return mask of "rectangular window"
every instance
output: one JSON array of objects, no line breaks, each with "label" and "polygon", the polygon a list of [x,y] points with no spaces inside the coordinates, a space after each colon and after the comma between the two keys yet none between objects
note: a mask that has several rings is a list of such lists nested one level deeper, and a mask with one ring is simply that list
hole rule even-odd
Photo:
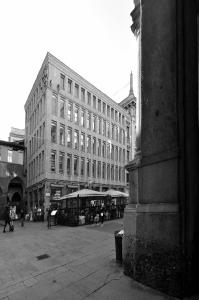
[{"label": "rectangular window", "polygon": [[83,88],[81,88],[81,99],[84,103],[85,101],[85,89]]},{"label": "rectangular window", "polygon": [[72,121],[72,103],[69,102],[68,104],[68,108],[67,117],[68,121]]},{"label": "rectangular window", "polygon": [[53,115],[57,116],[57,111],[58,103],[57,96],[53,94],[52,97],[51,107],[51,111]]},{"label": "rectangular window", "polygon": [[111,117],[114,121],[114,110],[115,109],[111,108]]},{"label": "rectangular window", "polygon": [[118,113],[119,112],[115,111],[115,121],[118,122]]},{"label": "rectangular window", "polygon": [[98,139],[98,156],[101,156],[101,141],[102,140]]},{"label": "rectangular window", "polygon": [[118,160],[118,146],[116,146],[115,149],[115,159],[117,163]]},{"label": "rectangular window", "polygon": [[45,130],[45,121],[43,124],[42,138],[42,144],[44,144],[44,139],[46,135]]},{"label": "rectangular window", "polygon": [[123,149],[123,163],[125,163],[125,149]]},{"label": "rectangular window", "polygon": [[51,151],[51,170],[52,172],[56,172],[56,151],[52,150]]},{"label": "rectangular window", "polygon": [[106,136],[106,122],[107,121],[103,120],[103,136]]},{"label": "rectangular window", "polygon": [[97,119],[96,115],[93,115],[92,129],[95,133],[96,131],[96,127]]},{"label": "rectangular window", "polygon": [[125,132],[123,128],[122,130],[122,137],[123,145],[125,145]]},{"label": "rectangular window", "polygon": [[102,119],[100,118],[98,118],[98,133],[101,134],[102,130]]},{"label": "rectangular window", "polygon": [[104,159],[106,156],[106,142],[104,141],[102,145],[102,155]]},{"label": "rectangular window", "polygon": [[59,155],[59,173],[63,174],[64,172],[64,160],[65,154],[62,152],[60,152]]},{"label": "rectangular window", "polygon": [[121,113],[119,113],[119,122],[121,125]]},{"label": "rectangular window", "polygon": [[89,111],[87,114],[87,129],[91,129],[91,114]]},{"label": "rectangular window", "polygon": [[111,159],[114,160],[114,145],[111,145]]},{"label": "rectangular window", "polygon": [[102,168],[102,178],[105,179],[106,179],[106,165],[107,164],[103,163]]},{"label": "rectangular window", "polygon": [[120,183],[122,179],[122,169],[123,168],[119,167],[119,179]]},{"label": "rectangular window", "polygon": [[114,180],[114,165],[111,165],[111,180]]},{"label": "rectangular window", "polygon": [[43,174],[45,170],[44,165],[45,167],[44,156],[44,151],[42,151],[42,172]]},{"label": "rectangular window", "polygon": [[111,106],[107,105],[107,116],[110,117],[110,107]]},{"label": "rectangular window", "polygon": [[98,111],[101,112],[101,101],[102,100],[98,99]]},{"label": "rectangular window", "polygon": [[89,92],[87,92],[87,101],[88,105],[91,105],[91,93]]},{"label": "rectangular window", "polygon": [[64,113],[65,101],[62,99],[60,99],[60,117],[63,118],[64,118]]},{"label": "rectangular window", "polygon": [[71,170],[72,158],[71,154],[67,154],[67,175],[71,175]]},{"label": "rectangular window", "polygon": [[115,127],[113,123],[112,125],[112,140],[116,139],[115,138]]},{"label": "rectangular window", "polygon": [[119,133],[119,131],[118,126],[115,126],[116,140],[117,141],[118,141]]},{"label": "rectangular window", "polygon": [[81,163],[80,172],[81,176],[84,176],[85,170],[85,158],[82,157],[81,159]]},{"label": "rectangular window", "polygon": [[12,159],[13,151],[12,150],[8,150],[8,156],[7,161],[11,163],[12,163]]},{"label": "rectangular window", "polygon": [[41,165],[41,153],[39,154],[38,163],[38,174],[39,176],[42,172]]},{"label": "rectangular window", "polygon": [[84,153],[85,149],[85,134],[83,133],[81,133],[81,151],[83,151]]},{"label": "rectangular window", "polygon": [[96,139],[97,138],[93,137],[93,142],[92,149],[93,147],[92,151],[93,149],[93,154],[96,155]]},{"label": "rectangular window", "polygon": [[93,94],[93,108],[96,109],[96,98]]},{"label": "rectangular window", "polygon": [[119,162],[121,162],[122,150],[123,149],[119,148]]},{"label": "rectangular window", "polygon": [[108,141],[107,146],[107,158],[110,159],[110,143]]},{"label": "rectangular window", "polygon": [[78,150],[79,148],[79,132],[80,131],[76,130],[74,132],[74,148]]},{"label": "rectangular window", "polygon": [[72,94],[72,80],[70,79],[68,79],[68,93]]},{"label": "rectangular window", "polygon": [[79,95],[79,85],[77,84],[75,84],[75,97],[77,97],[78,99]]},{"label": "rectangular window", "polygon": [[97,172],[98,178],[101,178],[101,162],[98,162]]},{"label": "rectangular window", "polygon": [[107,180],[110,180],[110,164],[108,164],[107,167]]},{"label": "rectangular window", "polygon": [[115,181],[118,181],[118,166],[116,166],[115,169]]},{"label": "rectangular window", "polygon": [[87,177],[90,177],[91,175],[90,173],[91,169],[90,171],[91,167],[91,160],[89,159],[87,159]]},{"label": "rectangular window", "polygon": [[129,162],[130,158],[130,153],[127,149],[127,162]]},{"label": "rectangular window", "polygon": [[122,143],[122,130],[123,129],[119,128],[119,143]]},{"label": "rectangular window", "polygon": [[67,145],[68,147],[72,148],[72,128],[68,127],[67,132]]},{"label": "rectangular window", "polygon": [[60,125],[60,145],[65,145],[65,125],[61,124]]},{"label": "rectangular window", "polygon": [[96,178],[96,160],[93,160],[92,165],[92,177],[95,178]]},{"label": "rectangular window", "polygon": [[56,143],[57,141],[57,122],[53,121],[51,121],[51,141],[52,143]]},{"label": "rectangular window", "polygon": [[130,130],[129,126],[126,127],[127,133],[127,140],[131,139],[130,138]]},{"label": "rectangular window", "polygon": [[110,138],[111,137],[111,133],[110,124],[108,121],[107,126],[107,137]]},{"label": "rectangular window", "polygon": [[79,110],[78,106],[75,105],[74,112],[74,121],[77,125],[78,124],[79,118]]},{"label": "rectangular window", "polygon": [[89,135],[87,135],[87,153],[91,153],[91,136]]},{"label": "rectangular window", "polygon": [[83,109],[81,109],[81,126],[83,126],[84,128],[85,124],[85,110]]},{"label": "rectangular window", "polygon": [[60,74],[60,87],[63,91],[65,88],[65,76],[62,74]]},{"label": "rectangular window", "polygon": [[103,114],[106,114],[106,103],[103,102]]},{"label": "rectangular window", "polygon": [[122,115],[122,116],[122,124],[124,127],[125,119],[124,115]]},{"label": "rectangular window", "polygon": [[74,156],[74,175],[77,176],[78,176],[78,166],[79,160],[78,156]]}]

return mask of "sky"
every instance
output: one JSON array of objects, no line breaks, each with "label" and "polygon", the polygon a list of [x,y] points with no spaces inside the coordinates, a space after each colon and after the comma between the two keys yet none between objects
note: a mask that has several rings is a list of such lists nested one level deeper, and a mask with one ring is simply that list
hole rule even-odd
[{"label": "sky", "polygon": [[137,41],[130,29],[132,22],[130,14],[134,6],[133,0],[39,0],[7,0],[0,2],[0,34],[1,38],[0,57],[0,88],[1,92],[0,101],[0,140],[7,140],[11,127],[25,129],[25,118],[24,105],[47,52],[49,52],[114,100],[119,102],[128,96],[129,90],[130,72],[133,71],[133,84],[135,96],[138,94],[137,81],[138,58]]}]

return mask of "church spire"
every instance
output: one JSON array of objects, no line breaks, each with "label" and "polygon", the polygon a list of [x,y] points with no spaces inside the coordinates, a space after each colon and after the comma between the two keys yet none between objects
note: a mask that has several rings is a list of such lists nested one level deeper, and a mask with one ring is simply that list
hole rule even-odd
[{"label": "church spire", "polygon": [[133,95],[134,94],[133,91],[133,75],[131,70],[130,79],[130,88],[129,95]]}]

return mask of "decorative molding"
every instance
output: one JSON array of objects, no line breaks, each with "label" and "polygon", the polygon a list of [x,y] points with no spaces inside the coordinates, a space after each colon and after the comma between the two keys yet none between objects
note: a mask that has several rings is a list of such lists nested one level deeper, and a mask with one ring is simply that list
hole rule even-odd
[{"label": "decorative molding", "polygon": [[127,165],[125,167],[129,172],[135,169],[149,165],[150,165],[163,162],[163,161],[172,160],[177,158],[180,156],[180,152],[178,148],[174,148],[176,149],[170,149],[166,151],[158,153],[155,153],[151,155],[147,156],[142,156],[142,158],[140,153],[135,153],[135,159],[132,161]]},{"label": "decorative molding", "polygon": [[179,205],[176,203],[152,203],[148,204],[142,203],[135,204],[131,203],[126,207],[125,212],[130,213],[130,212],[135,213],[173,213],[178,213],[179,211]]},{"label": "decorative molding", "polygon": [[136,0],[135,7],[131,13],[130,15],[131,15],[133,23],[131,26],[131,29],[133,33],[136,37],[138,37],[140,33],[140,1],[141,0],[137,1]]}]

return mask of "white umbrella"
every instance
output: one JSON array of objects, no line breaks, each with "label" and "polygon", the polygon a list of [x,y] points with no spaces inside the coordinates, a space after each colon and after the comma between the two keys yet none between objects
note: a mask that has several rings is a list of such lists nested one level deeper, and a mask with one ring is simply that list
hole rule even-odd
[{"label": "white umbrella", "polygon": [[111,189],[105,192],[106,194],[107,195],[108,195],[114,198],[119,197],[126,197],[126,198],[130,196],[126,193],[118,191]]},{"label": "white umbrella", "polygon": [[105,197],[108,195],[105,193],[87,189],[81,189],[83,190],[79,190],[70,194],[62,196],[60,199],[60,200],[76,198],[79,197],[79,198],[94,197]]}]

